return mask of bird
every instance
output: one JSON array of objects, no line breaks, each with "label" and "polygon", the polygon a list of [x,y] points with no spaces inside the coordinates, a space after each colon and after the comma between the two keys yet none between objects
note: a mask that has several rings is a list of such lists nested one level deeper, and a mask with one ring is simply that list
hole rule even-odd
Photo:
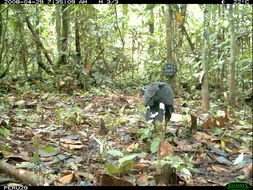
[{"label": "bird", "polygon": [[170,85],[165,82],[155,82],[148,85],[144,93],[144,100],[143,102],[145,107],[147,107],[145,118],[147,122],[158,120],[158,121],[163,122],[163,121],[165,117],[164,132],[165,134],[166,130],[167,124],[171,117],[172,113],[173,111],[174,113],[174,104],[173,106],[174,98],[173,91]]}]

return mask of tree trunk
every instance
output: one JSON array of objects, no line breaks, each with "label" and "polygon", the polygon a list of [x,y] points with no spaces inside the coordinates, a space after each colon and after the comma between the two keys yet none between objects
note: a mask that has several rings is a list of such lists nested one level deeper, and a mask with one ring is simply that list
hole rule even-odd
[{"label": "tree trunk", "polygon": [[150,17],[149,30],[151,37],[154,33],[154,14],[153,7],[150,11]]},{"label": "tree trunk", "polygon": [[209,33],[210,15],[210,5],[205,5],[204,14],[204,36],[203,34],[204,41],[204,46],[202,54],[202,66],[204,73],[202,80],[202,112],[204,113],[208,111],[210,107],[209,102],[209,94],[208,75],[209,67],[208,69],[209,57]]},{"label": "tree trunk", "polygon": [[24,28],[23,19],[22,22],[20,18],[21,17],[17,18],[17,25],[18,31],[20,35],[19,40],[20,48],[18,54],[19,52],[19,60],[23,67],[24,71],[25,77],[28,77],[27,64],[27,46],[24,36]]},{"label": "tree trunk", "polygon": [[67,59],[66,61],[67,56],[65,55],[67,55],[68,47],[68,38],[69,24],[68,20],[69,16],[68,6],[67,4],[63,4],[61,8],[62,12],[62,38],[61,45],[62,51],[60,60],[60,64],[65,65],[67,64]]},{"label": "tree trunk", "polygon": [[78,12],[76,12],[75,17],[75,44],[76,48],[77,64],[80,65],[81,63],[81,56],[80,41],[79,26],[79,16]]},{"label": "tree trunk", "polygon": [[[126,16],[128,15],[128,4],[122,4],[122,7],[123,15]],[[124,30],[127,24],[127,20],[126,22],[123,22],[122,25],[122,29]],[[124,34],[122,34],[122,35],[124,39]]]},{"label": "tree trunk", "polygon": [[55,4],[56,18],[56,36],[57,46],[57,50],[58,58],[60,57],[61,51],[61,5],[57,4],[56,6]]},{"label": "tree trunk", "polygon": [[[42,69],[39,65],[39,63],[43,62],[42,61],[41,52],[41,50],[37,42],[36,45],[36,57],[38,65],[38,75],[41,75],[42,73]],[[39,15],[40,14],[38,6],[40,6],[36,4],[36,35],[39,36],[40,36],[39,25],[40,20]]]},{"label": "tree trunk", "polygon": [[230,45],[231,49],[230,54],[230,59],[229,76],[229,102],[231,106],[234,106],[235,104],[236,99],[235,96],[236,85],[235,76],[235,71],[236,53],[235,35],[234,27],[233,8],[231,4],[229,7],[229,14],[230,32]]},{"label": "tree trunk", "polygon": [[172,29],[172,19],[173,17],[172,8],[171,6],[173,5],[167,5],[167,9],[166,13],[168,14],[165,15],[167,19],[166,20],[166,35],[167,51],[167,62],[173,62],[172,51],[173,36]]},{"label": "tree trunk", "polygon": [[2,12],[1,14],[2,9],[2,5],[0,3],[0,40],[1,42],[2,32]]},{"label": "tree trunk", "polygon": [[[167,7],[166,15],[165,15],[167,19],[166,20],[166,34],[167,52],[167,62],[171,62],[175,64],[176,64],[175,61],[173,54],[173,40],[175,36],[174,31],[173,33],[174,29],[173,20],[174,20],[173,9],[173,5],[169,4]],[[179,89],[177,84],[175,74],[173,77],[167,78],[169,84],[171,84],[171,85],[174,90],[174,93],[176,97],[178,94]],[[164,71],[160,72],[163,73],[163,72]],[[163,78],[165,77],[160,77]]]}]

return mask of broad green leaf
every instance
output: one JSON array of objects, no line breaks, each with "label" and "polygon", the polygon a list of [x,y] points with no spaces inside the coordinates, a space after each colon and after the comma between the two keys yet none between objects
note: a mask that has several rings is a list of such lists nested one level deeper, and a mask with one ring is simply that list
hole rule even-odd
[{"label": "broad green leaf", "polygon": [[150,149],[151,151],[151,153],[153,153],[157,152],[159,144],[161,140],[160,138],[156,138],[152,141]]},{"label": "broad green leaf", "polygon": [[121,151],[113,149],[114,150],[109,150],[107,153],[113,156],[123,156],[123,153]]},{"label": "broad green leaf", "polygon": [[134,160],[127,160],[123,162],[120,166],[120,172],[122,173],[127,172],[133,170],[134,166]]},{"label": "broad green leaf", "polygon": [[114,165],[112,164],[108,164],[106,167],[108,173],[111,174],[119,174],[120,173],[120,169]]},{"label": "broad green leaf", "polygon": [[122,163],[128,160],[132,160],[138,155],[136,154],[131,154],[133,155],[128,155],[123,157],[118,160],[119,163]]}]

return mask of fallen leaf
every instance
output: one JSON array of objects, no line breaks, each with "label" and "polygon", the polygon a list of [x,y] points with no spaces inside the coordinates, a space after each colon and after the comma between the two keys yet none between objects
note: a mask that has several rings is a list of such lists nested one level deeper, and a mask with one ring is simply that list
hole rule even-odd
[{"label": "fallen leaf", "polygon": [[246,177],[246,178],[250,179],[251,178],[252,180],[252,163],[249,164],[242,170],[244,174]]},{"label": "fallen leaf", "polygon": [[128,146],[126,150],[129,152],[133,152],[135,148],[135,143],[133,143],[129,146]]},{"label": "fallen leaf", "polygon": [[169,144],[166,140],[162,140],[159,145],[158,153],[158,157],[162,158],[168,156],[173,156],[174,154],[173,148],[171,144]]},{"label": "fallen leaf", "polygon": [[233,163],[227,159],[221,156],[215,159],[219,162],[219,163],[229,165],[233,165]]},{"label": "fallen leaf", "polygon": [[83,146],[84,145],[79,145],[65,144],[61,144],[61,146],[64,146],[62,147],[67,148],[73,150],[78,150],[82,148]]},{"label": "fallen leaf", "polygon": [[61,142],[68,144],[82,144],[82,142],[78,140],[67,139],[65,138],[61,138],[60,141]]},{"label": "fallen leaf", "polygon": [[103,186],[136,186],[132,183],[127,181],[113,176],[108,174],[99,174],[95,177],[97,178],[97,182],[98,184],[96,185]]},{"label": "fallen leaf", "polygon": [[58,181],[62,184],[66,184],[71,183],[74,178],[74,174],[72,173],[70,174],[69,174],[58,179]]},{"label": "fallen leaf", "polygon": [[134,163],[134,168],[137,169],[149,168],[150,166],[150,164],[144,163],[136,163],[135,165]]},{"label": "fallen leaf", "polygon": [[197,132],[194,134],[194,138],[199,141],[202,142],[202,140],[209,140],[213,138],[213,137],[203,132]]},{"label": "fallen leaf", "polygon": [[213,165],[211,167],[214,171],[222,173],[220,172],[227,172],[228,170],[224,168]]}]

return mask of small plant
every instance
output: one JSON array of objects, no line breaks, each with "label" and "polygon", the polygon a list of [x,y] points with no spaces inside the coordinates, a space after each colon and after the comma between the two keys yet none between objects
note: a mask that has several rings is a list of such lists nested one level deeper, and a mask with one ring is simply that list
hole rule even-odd
[{"label": "small plant", "polygon": [[0,127],[0,135],[4,137],[9,137],[10,135],[10,131],[7,129],[1,126]]},{"label": "small plant", "polygon": [[59,109],[56,111],[56,115],[60,121],[64,122],[70,125],[72,124],[81,123],[83,119],[82,114],[81,116],[81,111],[82,111],[79,107],[75,106],[74,108],[66,109],[68,110],[64,109]]},{"label": "small plant", "polygon": [[101,140],[97,138],[93,137],[93,138],[99,145],[99,156],[100,154],[99,160],[102,161],[103,161],[104,157],[107,155],[108,151],[108,147],[107,140],[106,141],[107,136],[102,140]]},{"label": "small plant", "polygon": [[33,145],[34,143],[35,149],[35,150],[33,154],[32,160],[35,164],[36,163],[40,162],[39,151],[39,147],[41,140],[37,138],[33,138],[32,141]]},{"label": "small plant", "polygon": [[187,168],[189,170],[195,171],[195,169],[194,169],[192,164],[190,163],[189,163],[192,159],[192,157],[188,158],[188,155],[187,154],[185,155],[186,161],[182,160],[180,157],[176,156],[167,156],[163,158],[153,162],[154,165],[162,167],[166,165],[170,165],[171,167],[176,169],[176,171],[180,172],[182,169]]}]

